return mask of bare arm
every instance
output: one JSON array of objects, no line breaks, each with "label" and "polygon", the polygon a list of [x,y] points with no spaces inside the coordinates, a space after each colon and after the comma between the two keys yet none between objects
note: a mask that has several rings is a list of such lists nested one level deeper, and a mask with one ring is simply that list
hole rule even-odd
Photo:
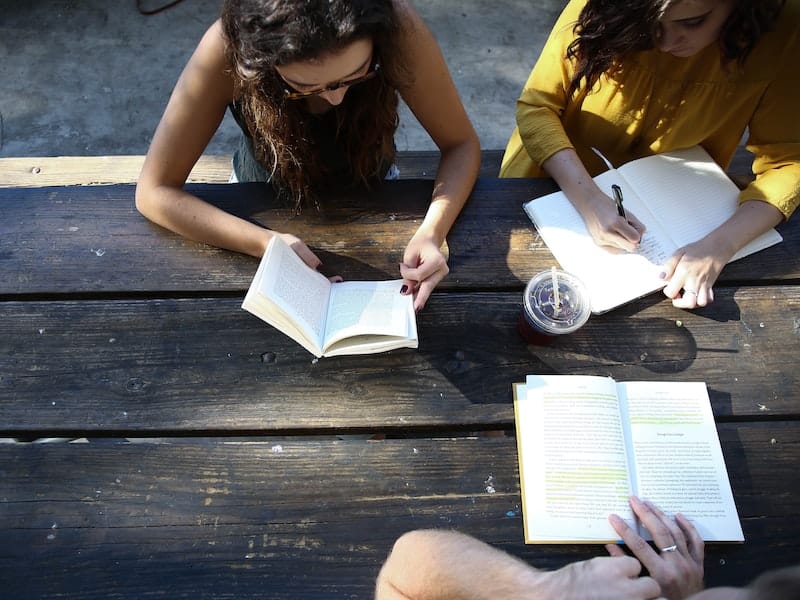
[{"label": "bare arm", "polygon": [[409,89],[403,91],[403,98],[440,150],[441,157],[430,206],[422,223],[406,248],[401,273],[409,286],[417,288],[415,307],[418,311],[424,304],[436,285],[448,272],[447,263],[439,250],[474,186],[480,164],[480,150],[479,141],[460,99],[438,44],[414,7],[406,0],[396,0],[396,7],[402,23],[403,39],[402,48],[414,80]]},{"label": "bare arm", "polygon": [[[186,66],[177,83],[150,145],[136,189],[136,207],[143,215],[158,224],[188,238],[257,257],[262,255],[273,232],[215,207],[182,189],[191,170],[217,129],[233,96],[233,82],[229,74],[224,50],[225,44],[220,24],[216,22],[205,34]],[[320,262],[302,242],[292,236],[285,236],[290,244],[309,265],[316,267]]]},{"label": "bare arm", "polygon": [[634,598],[656,598],[659,593],[659,585],[648,577],[637,578],[642,565],[631,557],[599,558],[572,564],[553,572],[539,571],[520,560],[467,535],[445,530],[421,530],[407,533],[399,538],[377,578],[375,600],[476,600],[502,598],[529,599],[557,599],[566,600],[584,598],[591,592],[593,598],[623,599]]}]

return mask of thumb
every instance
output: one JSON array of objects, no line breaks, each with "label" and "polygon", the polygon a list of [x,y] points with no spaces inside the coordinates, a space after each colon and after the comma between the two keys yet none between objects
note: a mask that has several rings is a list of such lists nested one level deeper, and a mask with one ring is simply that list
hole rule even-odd
[{"label": "thumb", "polygon": [[683,255],[683,250],[682,248],[675,251],[668,260],[664,263],[662,273],[659,275],[662,280],[669,281],[674,274],[675,270]]},{"label": "thumb", "polygon": [[611,557],[622,557],[627,556],[620,546],[617,544],[609,543],[604,546]]}]

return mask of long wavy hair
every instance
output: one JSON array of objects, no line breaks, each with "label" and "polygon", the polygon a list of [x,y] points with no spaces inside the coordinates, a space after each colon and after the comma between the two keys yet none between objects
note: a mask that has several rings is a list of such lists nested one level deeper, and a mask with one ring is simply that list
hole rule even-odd
[{"label": "long wavy hair", "polygon": [[[619,68],[625,57],[633,53],[653,49],[659,34],[659,21],[666,11],[676,0],[589,0],[581,12],[573,30],[576,37],[567,48],[566,58],[575,61],[576,68],[568,90],[568,97],[572,97],[580,88],[591,89],[603,73],[612,73]],[[718,41],[723,64],[735,63],[741,66],[754,48],[763,34],[772,29],[784,5],[786,0],[731,0],[735,3],[732,12],[724,25]]]},{"label": "long wavy hair", "polygon": [[253,140],[256,159],[270,172],[277,191],[290,199],[298,210],[310,200],[314,203],[323,184],[330,180],[331,168],[319,155],[319,147],[312,134],[311,119],[302,101],[286,100],[285,95],[286,85],[274,68],[294,62],[315,59],[340,49],[359,39],[371,39],[373,43],[373,60],[380,63],[380,74],[376,77],[349,89],[342,104],[334,109],[337,139],[349,165],[353,185],[369,186],[395,158],[394,133],[398,125],[398,91],[408,84],[409,77],[398,48],[399,27],[391,0],[224,0],[221,21],[233,70],[236,97]]}]

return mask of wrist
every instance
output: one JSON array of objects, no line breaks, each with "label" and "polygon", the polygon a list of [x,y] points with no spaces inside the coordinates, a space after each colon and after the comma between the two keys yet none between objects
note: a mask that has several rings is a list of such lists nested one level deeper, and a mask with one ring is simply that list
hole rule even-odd
[{"label": "wrist", "polygon": [[435,223],[428,223],[426,219],[414,233],[412,236],[412,240],[420,241],[425,240],[429,241],[434,244],[437,248],[441,248],[445,241],[446,234],[441,233],[437,228]]},{"label": "wrist", "polygon": [[527,589],[532,591],[531,597],[541,600],[559,599],[562,600],[567,597],[569,582],[569,574],[564,570],[569,570],[571,565],[568,565],[555,571],[538,571],[526,574],[528,580],[524,582]]}]

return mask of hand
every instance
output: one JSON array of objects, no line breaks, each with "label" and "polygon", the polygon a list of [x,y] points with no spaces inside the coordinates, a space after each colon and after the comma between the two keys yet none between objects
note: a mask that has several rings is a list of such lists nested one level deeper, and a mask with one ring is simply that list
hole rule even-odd
[{"label": "hand", "polygon": [[617,557],[600,557],[585,561],[572,563],[556,571],[543,574],[541,581],[542,588],[537,587],[535,597],[540,598],[557,598],[561,600],[640,599],[660,598],[660,589],[658,583],[650,577],[638,577],[642,567],[639,561],[629,556]]},{"label": "hand", "polygon": [[712,303],[714,299],[713,286],[722,269],[734,254],[731,249],[718,247],[707,237],[677,250],[664,265],[663,276],[668,282],[662,293],[672,300],[674,307],[690,309]]},{"label": "hand", "polygon": [[625,219],[619,215],[614,200],[598,190],[584,206],[582,216],[595,243],[609,249],[632,252],[637,249],[642,236],[646,229],[645,225],[639,221],[633,213],[627,211]]},{"label": "hand", "polygon": [[436,285],[450,272],[445,258],[440,249],[440,245],[432,238],[419,232],[412,237],[405,250],[403,260],[400,266],[400,272],[404,282],[405,294],[415,293],[414,308],[417,312],[422,309]]},{"label": "hand", "polygon": [[[657,581],[661,588],[661,594],[670,600],[680,600],[703,589],[703,572],[704,544],[700,535],[694,527],[686,518],[679,514],[673,520],[651,503],[642,501],[632,496],[630,502],[634,511],[651,535],[657,549],[675,549],[657,552],[617,515],[610,515],[609,521],[631,551],[648,570],[651,577]],[[623,550],[615,544],[608,544],[606,548],[610,555],[616,557],[626,556]]]},{"label": "hand", "polygon": [[[308,247],[304,242],[297,237],[291,234],[274,232],[274,234],[280,236],[309,267],[316,270],[322,265],[321,261]],[[342,276],[337,275],[328,278],[332,282],[339,282],[343,280]]]}]

